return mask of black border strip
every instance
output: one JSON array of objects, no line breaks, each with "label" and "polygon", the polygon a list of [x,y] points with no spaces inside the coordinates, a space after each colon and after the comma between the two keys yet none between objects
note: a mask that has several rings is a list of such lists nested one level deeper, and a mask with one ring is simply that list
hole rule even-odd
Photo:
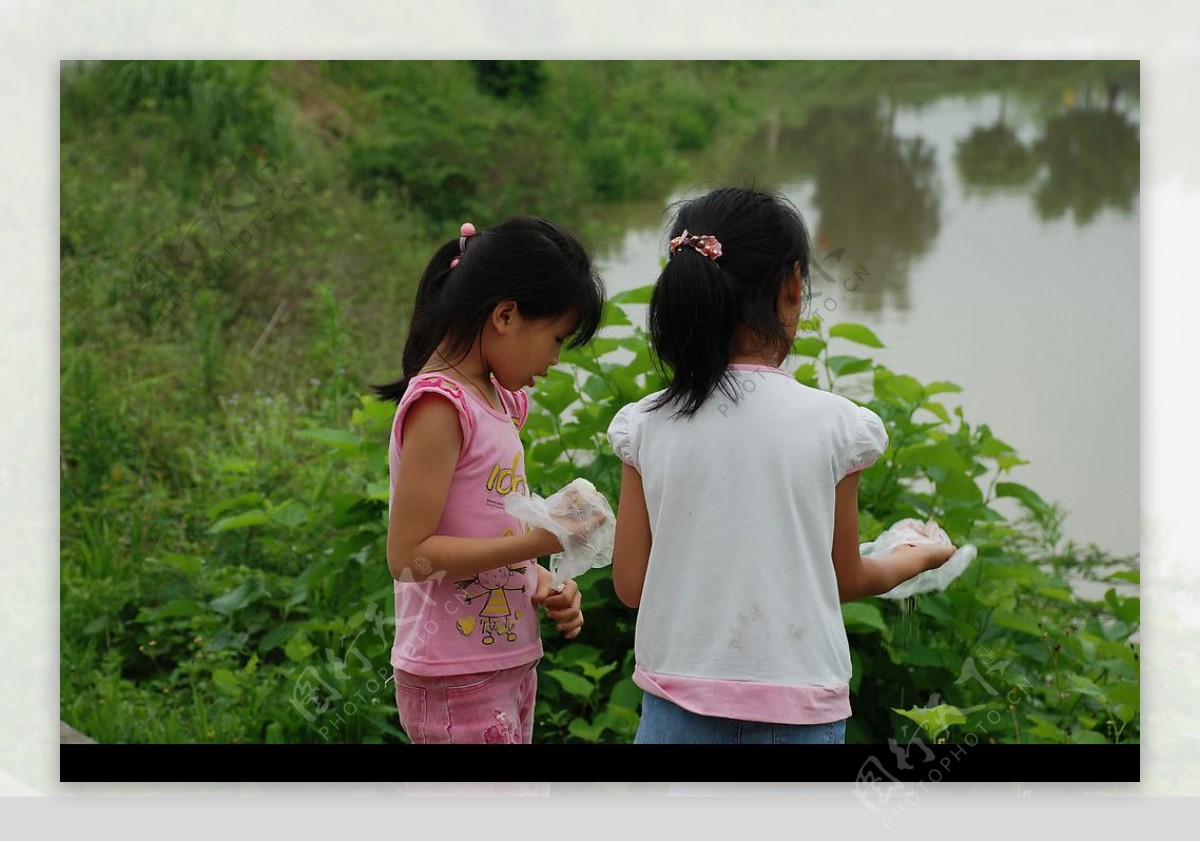
[{"label": "black border strip", "polygon": [[[615,776],[612,780],[757,782],[846,781],[867,787],[895,782],[1140,782],[1140,745],[977,745],[928,745],[928,752],[910,748],[907,758],[901,758],[887,745],[788,746],[716,745],[634,746],[630,745],[422,746],[380,745],[291,745],[65,744],[60,746],[60,782],[320,782],[327,781],[388,782],[411,778],[426,781],[460,781],[465,769],[502,768],[507,780],[542,780],[552,771],[585,761],[593,771]],[[497,766],[497,752],[505,756]]]}]

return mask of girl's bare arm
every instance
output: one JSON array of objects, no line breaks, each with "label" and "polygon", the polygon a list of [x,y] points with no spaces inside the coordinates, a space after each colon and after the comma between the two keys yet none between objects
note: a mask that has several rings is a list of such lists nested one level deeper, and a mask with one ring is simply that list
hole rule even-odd
[{"label": "girl's bare arm", "polygon": [[406,414],[403,423],[404,446],[391,504],[387,540],[387,563],[393,578],[404,581],[420,581],[441,576],[468,578],[480,572],[537,558],[560,550],[559,541],[549,532],[539,528],[517,536],[489,538],[465,538],[436,535],[462,445],[462,435],[456,410],[448,401],[435,395],[418,398]]},{"label": "girl's bare arm", "polygon": [[628,465],[623,465],[620,498],[617,516],[613,562],[613,583],[618,597],[625,605],[635,608],[639,605],[645,580],[652,539],[642,480],[637,470]]},{"label": "girl's bare arm", "polygon": [[844,478],[836,487],[835,521],[832,557],[841,601],[846,602],[886,592],[923,571],[939,567],[953,555],[954,547],[931,545],[907,545],[879,558],[862,558],[859,552],[859,525],[858,502],[859,473],[855,472]]}]

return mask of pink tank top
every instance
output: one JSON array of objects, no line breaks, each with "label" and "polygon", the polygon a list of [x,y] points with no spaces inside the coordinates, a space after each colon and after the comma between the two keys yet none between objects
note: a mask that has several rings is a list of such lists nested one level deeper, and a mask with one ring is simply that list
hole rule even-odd
[{"label": "pink tank top", "polygon": [[[418,675],[453,675],[497,670],[532,663],[542,656],[539,617],[530,599],[536,586],[535,559],[461,578],[438,575],[423,582],[395,581],[396,631],[390,660],[394,667]],[[518,534],[526,526],[504,510],[507,494],[530,495],[524,471],[524,454],[519,432],[528,414],[528,397],[523,391],[511,392],[492,381],[507,412],[502,414],[479,395],[437,372],[417,375],[410,382],[395,413],[389,450],[390,483],[389,502],[393,498],[402,445],[403,416],[420,395],[433,394],[449,401],[457,410],[464,440],[436,534],[461,537],[490,538]]]}]

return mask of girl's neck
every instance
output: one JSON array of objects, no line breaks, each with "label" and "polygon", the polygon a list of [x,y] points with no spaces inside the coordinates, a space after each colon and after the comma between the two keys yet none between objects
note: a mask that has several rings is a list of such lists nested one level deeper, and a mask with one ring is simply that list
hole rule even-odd
[{"label": "girl's neck", "polygon": [[464,387],[471,388],[493,407],[499,402],[499,397],[491,379],[491,373],[484,363],[477,343],[468,353],[459,360],[455,360],[441,348],[437,349],[427,362],[421,371],[434,371],[446,373],[454,379],[459,380]]},{"label": "girl's neck", "polygon": [[791,349],[782,349],[765,342],[759,337],[753,335],[740,326],[734,334],[729,360],[729,364],[758,365],[777,369],[787,359],[787,352]]},{"label": "girl's neck", "polygon": [[731,356],[729,360],[729,365],[752,365],[763,366],[771,368],[777,368],[782,364],[783,360],[776,357],[769,357],[762,355],[758,355],[740,354]]}]

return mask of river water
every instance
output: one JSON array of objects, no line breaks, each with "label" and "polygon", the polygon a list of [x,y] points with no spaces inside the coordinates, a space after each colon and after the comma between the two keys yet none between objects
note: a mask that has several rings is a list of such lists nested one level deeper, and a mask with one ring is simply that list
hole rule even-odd
[{"label": "river water", "polygon": [[[1065,508],[1064,537],[1121,556],[1139,550],[1139,129],[1137,103],[1124,94],[1080,90],[1065,90],[1057,107],[1027,104],[1007,92],[937,99],[920,105],[833,106],[815,110],[800,124],[768,118],[741,150],[710,172],[703,185],[680,185],[660,203],[629,205],[623,217],[624,235],[599,252],[598,265],[612,293],[653,282],[665,250],[664,205],[722,184],[754,184],[783,192],[801,209],[814,235],[815,251],[824,274],[814,271],[812,308],[829,322],[852,321],[868,325],[886,345],[878,350],[843,343],[836,352],[871,356],[891,369],[927,381],[950,380],[964,388],[960,395],[941,395],[962,406],[968,423],[984,423],[1032,464],[1016,467],[1009,477]],[[1000,511],[1016,512],[1000,500]]]}]

